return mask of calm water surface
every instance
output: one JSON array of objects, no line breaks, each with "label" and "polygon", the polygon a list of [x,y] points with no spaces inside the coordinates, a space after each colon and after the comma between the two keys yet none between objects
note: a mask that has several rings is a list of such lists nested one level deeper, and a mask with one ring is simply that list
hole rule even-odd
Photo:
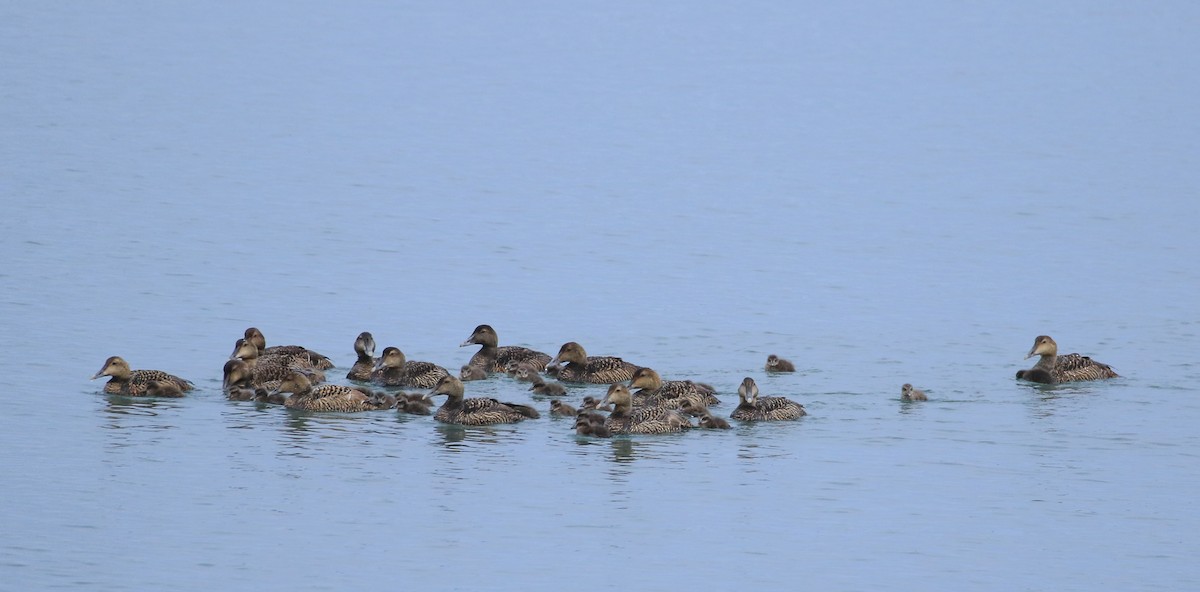
[{"label": "calm water surface", "polygon": [[[396,4],[391,2],[211,4],[13,2],[0,9],[0,196],[0,308],[3,393],[0,564],[4,589],[374,589],[401,584],[430,589],[794,588],[829,590],[1184,590],[1199,586],[1197,384],[1200,80],[1193,4],[995,3],[960,7],[863,2],[841,7],[675,3]],[[554,352],[565,341],[716,386],[728,415],[743,377],[804,403],[811,415],[799,422],[657,437],[581,439],[559,418],[469,430],[392,412],[317,415],[224,400],[219,369],[246,326],[260,326],[272,344],[302,343],[350,366],[354,336],[364,329],[413,358],[458,368],[473,351],[457,347],[479,322],[495,325],[503,342]],[[1121,380],[1039,388],[1012,380],[1036,334],[1115,366]],[[89,378],[109,355],[190,378],[199,388],[181,401],[107,397]],[[549,406],[512,379],[468,384],[468,393]],[[796,375],[766,376],[761,367],[770,352],[796,361]],[[901,404],[902,382],[928,390],[929,403]],[[572,403],[603,388],[581,385],[567,394]]]}]

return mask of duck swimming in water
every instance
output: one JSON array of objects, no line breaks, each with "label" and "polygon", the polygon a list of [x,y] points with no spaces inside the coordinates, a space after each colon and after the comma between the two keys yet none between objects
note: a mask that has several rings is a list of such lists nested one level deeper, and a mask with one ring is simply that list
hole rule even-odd
[{"label": "duck swimming in water", "polygon": [[768,356],[765,368],[767,372],[795,372],[795,367],[793,363],[774,354]]},{"label": "duck swimming in water", "polygon": [[758,387],[752,378],[746,377],[739,388],[740,405],[731,413],[731,418],[743,421],[793,420],[808,414],[802,405],[783,397],[760,397]]},{"label": "duck swimming in water", "polygon": [[928,398],[923,390],[914,389],[913,384],[906,383],[902,385],[901,396],[901,400],[906,401],[927,401]]},{"label": "duck swimming in water", "polygon": [[373,392],[341,385],[323,385],[314,387],[306,374],[298,370],[293,370],[281,383],[276,393],[294,393],[284,401],[286,407],[314,411],[341,412],[357,412],[381,409]]},{"label": "duck swimming in water", "polygon": [[1021,370],[1016,373],[1016,378],[1042,383],[1052,384],[1068,382],[1115,378],[1120,377],[1109,365],[1101,363],[1076,353],[1059,356],[1056,342],[1050,336],[1042,335],[1036,338],[1033,346],[1025,358],[1027,359],[1036,355],[1041,356],[1038,362],[1029,370]]},{"label": "duck swimming in water", "polygon": [[528,363],[538,369],[545,368],[549,363],[551,358],[548,354],[520,346],[498,346],[498,336],[495,330],[489,325],[484,324],[476,327],[470,337],[459,346],[464,347],[477,344],[482,347],[473,355],[467,365],[481,368],[488,373],[505,371],[509,362]]},{"label": "duck swimming in water", "polygon": [[550,415],[554,417],[573,417],[578,415],[578,411],[572,406],[556,399],[550,401]]},{"label": "duck swimming in water", "polygon": [[[227,361],[223,368],[223,374],[222,389],[229,400],[246,401],[254,400],[260,396],[265,400],[268,395],[268,388],[253,385],[253,373],[243,360],[234,358]],[[278,388],[277,383],[270,388]]]},{"label": "duck swimming in water", "polygon": [[585,396],[581,402],[580,411],[589,410],[604,411],[611,412],[613,409],[612,405],[608,403],[602,404],[600,400],[592,396]]},{"label": "duck swimming in water", "polygon": [[152,380],[147,385],[146,396],[166,398],[177,398],[185,396],[179,385],[173,381],[169,380]]},{"label": "duck swimming in water", "polygon": [[605,424],[605,419],[601,414],[584,412],[577,415],[574,427],[577,434],[602,438],[608,438],[613,434]]},{"label": "duck swimming in water", "polygon": [[465,365],[460,368],[459,378],[465,382],[466,381],[483,380],[488,378],[488,374],[482,367],[478,366]]},{"label": "duck swimming in water", "polygon": [[538,375],[534,374],[531,381],[532,384],[529,390],[536,394],[546,396],[562,396],[566,394],[566,389],[562,384],[555,382],[547,382]]},{"label": "duck swimming in water", "polygon": [[250,380],[253,386],[260,386],[272,391],[277,390],[280,383],[294,370],[304,371],[313,384],[319,384],[325,382],[325,376],[323,372],[310,366],[293,367],[284,365],[286,358],[277,356],[265,358],[261,358],[261,351],[249,340],[243,338],[236,341],[234,350],[229,359],[241,359],[252,374]]},{"label": "duck swimming in water", "polygon": [[581,383],[610,384],[629,380],[639,366],[627,362],[618,357],[604,356],[588,356],[583,347],[577,342],[568,342],[561,347],[558,353],[546,366],[551,369],[561,363],[566,364],[559,368],[557,377],[559,381]]},{"label": "duck swimming in water", "polygon": [[663,381],[657,371],[647,367],[643,367],[636,370],[630,380],[630,388],[641,389],[633,393],[635,406],[663,406],[673,409],[681,409],[684,400],[689,401],[695,406],[719,405],[720,401],[715,395],[710,387],[689,380],[681,381]]},{"label": "duck swimming in water", "polygon": [[421,361],[408,361],[402,351],[395,347],[387,347],[383,351],[381,356],[371,377],[371,382],[378,385],[426,388],[433,388],[444,376],[449,376],[449,372],[444,368],[433,363]]},{"label": "duck swimming in water", "polygon": [[356,356],[356,361],[345,378],[351,380],[365,382],[369,382],[378,360],[374,355],[376,345],[372,333],[364,331],[357,336],[353,346]]},{"label": "duck swimming in water", "polygon": [[712,415],[708,410],[704,410],[698,420],[698,427],[709,429],[731,429],[730,425],[725,419],[718,417]]},{"label": "duck swimming in water", "polygon": [[111,356],[105,362],[102,368],[90,379],[94,380],[103,376],[109,376],[110,380],[104,386],[104,393],[132,396],[153,396],[148,393],[149,384],[153,381],[169,381],[175,383],[182,393],[194,389],[191,382],[168,373],[156,370],[131,370],[129,364],[122,358],[118,356]]},{"label": "duck swimming in water", "polygon": [[652,406],[633,408],[632,393],[624,384],[612,384],[601,403],[612,403],[613,409],[604,424],[612,433],[631,434],[654,434],[678,432],[694,427],[686,416],[677,411],[663,407]]},{"label": "duck swimming in water", "polygon": [[536,418],[540,416],[533,408],[523,405],[504,403],[488,398],[464,398],[464,385],[458,377],[448,375],[441,378],[427,397],[431,398],[442,395],[447,396],[446,402],[439,408],[434,417],[437,420],[445,423],[467,425],[485,425],[515,423],[528,418]]},{"label": "duck swimming in water", "polygon": [[254,344],[260,352],[260,358],[270,358],[277,357],[281,358],[279,364],[286,367],[309,368],[320,370],[332,369],[334,365],[328,357],[303,347],[295,345],[290,345],[267,347],[265,337],[257,327],[249,327],[244,332],[244,339]]}]

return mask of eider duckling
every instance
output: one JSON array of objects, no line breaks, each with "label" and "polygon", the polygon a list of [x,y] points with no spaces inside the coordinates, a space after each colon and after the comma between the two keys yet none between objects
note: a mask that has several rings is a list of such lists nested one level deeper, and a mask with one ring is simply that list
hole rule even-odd
[{"label": "eider duckling", "polygon": [[528,363],[538,369],[545,368],[549,363],[551,358],[548,354],[528,348],[519,346],[498,346],[498,335],[490,325],[483,324],[476,327],[470,337],[459,346],[464,347],[477,344],[482,347],[472,356],[467,365],[481,368],[487,373],[506,371],[509,362]]},{"label": "eider duckling", "polygon": [[169,381],[175,383],[182,393],[194,389],[191,382],[168,373],[156,370],[131,370],[129,364],[122,358],[118,356],[110,356],[99,371],[90,380],[105,376],[111,377],[104,387],[104,393],[132,396],[152,396],[147,393],[149,383],[153,381]]},{"label": "eider duckling", "polygon": [[319,370],[331,369],[335,366],[328,357],[303,347],[295,345],[273,346],[268,348],[263,334],[257,327],[248,327],[244,333],[244,338],[255,345],[263,358],[278,357],[283,359],[280,365],[302,368],[313,368]]},{"label": "eider duckling", "polygon": [[298,370],[293,370],[281,383],[276,393],[293,393],[284,403],[286,407],[313,411],[350,412],[367,411],[381,409],[377,406],[373,393],[342,385],[323,385],[314,387],[306,374]]},{"label": "eider duckling", "polygon": [[419,361],[407,361],[402,351],[395,347],[386,347],[383,352],[371,377],[371,382],[379,385],[427,388],[431,388],[438,384],[439,380],[449,374],[445,368],[429,362]]},{"label": "eider duckling", "polygon": [[1019,370],[1015,378],[1050,384],[1079,381],[1115,378],[1120,377],[1110,366],[1093,360],[1089,357],[1075,353],[1059,356],[1056,342],[1050,336],[1042,335],[1036,338],[1033,346],[1025,359],[1037,355],[1041,356],[1039,361],[1029,370]]},{"label": "eider duckling", "polygon": [[802,405],[783,397],[759,397],[759,390],[754,380],[750,377],[746,377],[739,388],[740,405],[731,413],[731,418],[738,420],[745,421],[791,420],[807,415]]},{"label": "eider duckling", "polygon": [[906,401],[927,401],[928,399],[924,391],[918,389],[914,389],[913,384],[906,383],[902,385],[901,396],[901,400]]},{"label": "eider duckling", "polygon": [[707,409],[699,416],[698,423],[698,427],[709,429],[731,429],[731,425],[724,419],[719,417],[713,416]]},{"label": "eider duckling", "polygon": [[178,384],[170,380],[154,380],[147,383],[146,396],[168,398],[176,398],[183,397],[184,394]]},{"label": "eider duckling", "polygon": [[504,403],[488,398],[464,398],[464,385],[458,377],[448,375],[441,378],[427,397],[446,395],[448,400],[436,411],[435,419],[445,423],[467,425],[487,425],[519,422],[527,418],[536,418],[540,415],[528,406]]},{"label": "eider duckling", "polygon": [[632,404],[632,395],[626,386],[618,383],[610,386],[606,395],[600,404],[611,403],[614,409],[606,420],[604,425],[613,433],[630,434],[654,434],[678,432],[694,427],[687,417],[675,410],[653,406],[634,408]]},{"label": "eider duckling", "polygon": [[684,400],[690,401],[694,406],[719,405],[720,401],[715,395],[710,387],[702,386],[691,381],[663,381],[658,372],[646,366],[635,370],[630,382],[630,388],[636,388],[641,389],[633,394],[635,406],[650,405],[663,406],[674,409],[680,409]]},{"label": "eider duckling", "polygon": [[586,410],[606,411],[610,412],[614,409],[611,404],[606,403],[602,405],[599,399],[591,396],[585,396],[582,401],[580,408],[581,411]]},{"label": "eider duckling", "polygon": [[[227,361],[223,368],[223,374],[222,389],[228,399],[242,401],[254,400],[261,395],[264,401],[267,397],[267,388],[260,386],[256,386],[253,382],[253,373],[247,364],[243,360],[235,358]],[[278,382],[271,387],[271,389],[278,388]]]},{"label": "eider duckling", "polygon": [[765,368],[767,372],[795,372],[795,367],[793,363],[774,354],[768,356]]},{"label": "eider duckling", "polygon": [[365,382],[369,382],[378,360],[374,355],[376,346],[372,333],[364,331],[357,336],[353,345],[356,356],[356,360],[346,377],[350,380]]},{"label": "eider duckling", "polygon": [[539,369],[527,363],[521,362],[523,363],[518,363],[514,375],[515,379],[522,382],[534,382],[540,378],[539,373]]},{"label": "eider duckling", "polygon": [[432,415],[432,406],[431,402],[424,393],[418,394],[407,394],[401,393],[396,398],[395,408],[406,413],[416,415]]},{"label": "eider duckling", "polygon": [[605,424],[605,420],[603,416],[595,413],[581,413],[577,415],[574,426],[576,434],[604,438],[608,438],[613,434]]},{"label": "eider duckling", "polygon": [[532,385],[529,390],[538,395],[551,396],[562,396],[566,394],[566,389],[562,384],[555,382],[547,382],[535,373],[532,378]]},{"label": "eider duckling", "polygon": [[629,380],[639,366],[626,362],[619,357],[589,356],[578,342],[567,342],[562,347],[546,368],[554,367],[561,363],[566,363],[558,371],[558,380],[566,382],[610,384]]},{"label": "eider duckling", "polygon": [[483,380],[487,378],[488,374],[482,367],[478,366],[465,365],[460,368],[460,379],[464,381]]},{"label": "eider duckling", "polygon": [[550,400],[550,415],[553,417],[573,417],[578,415],[578,411],[573,407],[568,404],[564,403],[557,399]]}]

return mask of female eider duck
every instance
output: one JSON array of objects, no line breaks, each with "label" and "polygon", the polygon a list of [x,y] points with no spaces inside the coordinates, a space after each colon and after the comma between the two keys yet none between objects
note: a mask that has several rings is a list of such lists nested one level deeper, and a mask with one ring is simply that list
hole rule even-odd
[{"label": "female eider duck", "polygon": [[434,417],[437,420],[445,423],[467,425],[485,425],[515,423],[528,418],[536,418],[540,416],[533,408],[523,405],[504,403],[488,398],[464,398],[464,385],[458,377],[448,375],[441,378],[427,397],[447,396],[446,402],[439,408]]},{"label": "female eider duck", "polygon": [[1110,366],[1093,360],[1089,357],[1075,353],[1059,356],[1056,342],[1050,336],[1042,335],[1036,338],[1033,346],[1025,359],[1037,355],[1041,356],[1038,362],[1030,369],[1017,371],[1016,378],[1035,382],[1052,384],[1079,381],[1115,378],[1120,377]]},{"label": "female eider duck", "polygon": [[732,412],[730,417],[736,420],[749,421],[791,420],[807,415],[802,405],[784,397],[760,397],[758,387],[752,378],[746,376],[739,388],[740,405]]},{"label": "female eider duck", "polygon": [[619,357],[603,356],[588,356],[583,347],[577,342],[568,342],[561,347],[558,353],[548,364],[547,368],[555,367],[561,363],[566,363],[558,371],[557,379],[566,382],[610,384],[629,380],[639,366],[626,362]]},{"label": "female eider duck", "polygon": [[636,370],[631,378],[629,387],[641,389],[633,393],[635,405],[664,406],[673,409],[680,409],[686,400],[697,406],[719,405],[720,401],[715,395],[710,387],[689,380],[681,381],[663,381],[658,372],[650,368],[644,367]]},{"label": "female eider duck", "polygon": [[476,344],[482,346],[471,358],[467,365],[482,368],[488,373],[505,371],[509,362],[528,363],[538,369],[544,368],[549,364],[551,357],[545,353],[520,346],[498,346],[499,341],[496,331],[489,325],[484,324],[476,327],[470,337],[459,346],[464,347]]},{"label": "female eider duck", "polygon": [[765,368],[767,372],[794,372],[795,368],[794,364],[788,360],[781,358],[774,354],[768,356]]},{"label": "female eider duck", "polygon": [[314,411],[343,412],[355,412],[382,409],[373,392],[341,385],[323,385],[314,387],[306,374],[298,370],[293,370],[281,383],[276,393],[294,393],[284,401],[286,407]]},{"label": "female eider duck", "polygon": [[280,365],[302,368],[312,368],[320,370],[332,369],[334,365],[328,357],[303,347],[295,345],[288,345],[267,347],[263,333],[257,327],[248,327],[244,333],[244,339],[254,344],[260,352],[260,358],[267,358],[278,357],[283,359]]},{"label": "female eider duck", "polygon": [[150,383],[154,381],[168,381],[176,384],[182,393],[193,389],[192,383],[186,380],[168,373],[156,370],[131,370],[129,364],[122,358],[118,356],[111,356],[106,361],[101,369],[90,379],[94,380],[102,376],[107,376],[111,377],[104,387],[104,393],[132,396],[155,396],[148,392]]},{"label": "female eider duck", "polygon": [[304,371],[313,384],[319,384],[325,382],[325,376],[323,372],[310,366],[290,366],[286,365],[287,358],[276,356],[261,358],[261,351],[249,340],[243,338],[236,341],[234,350],[230,357],[231,360],[236,359],[243,361],[251,373],[251,383],[255,386],[260,386],[272,391],[277,390],[280,383],[294,370]]},{"label": "female eider duck", "polygon": [[365,382],[369,382],[378,360],[374,355],[376,346],[372,333],[364,331],[359,334],[355,340],[353,347],[356,354],[356,360],[346,377],[350,380]]},{"label": "female eider duck", "polygon": [[418,361],[408,361],[402,351],[395,347],[389,347],[384,349],[371,377],[371,382],[379,385],[426,388],[432,388],[444,377],[449,376],[449,372],[444,368],[430,362]]},{"label": "female eider duck", "polygon": [[617,383],[610,386],[601,404],[610,403],[615,407],[603,424],[613,433],[630,434],[654,434],[678,432],[694,427],[686,416],[677,411],[663,407],[650,406],[634,408],[631,393],[625,385]]},{"label": "female eider duck", "polygon": [[906,383],[902,385],[901,394],[901,401],[927,401],[928,399],[924,391],[914,388],[912,384]]}]

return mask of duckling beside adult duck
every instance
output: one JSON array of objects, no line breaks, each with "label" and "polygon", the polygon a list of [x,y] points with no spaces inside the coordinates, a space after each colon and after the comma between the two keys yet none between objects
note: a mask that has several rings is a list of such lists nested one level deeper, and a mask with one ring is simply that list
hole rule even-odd
[{"label": "duckling beside adult duck", "polygon": [[465,382],[466,381],[483,380],[488,378],[488,373],[483,368],[479,366],[463,365],[460,369],[459,378]]},{"label": "duckling beside adult duck", "polygon": [[464,398],[464,385],[458,377],[448,375],[441,378],[427,397],[446,396],[447,400],[436,412],[434,418],[445,423],[467,425],[487,425],[513,423],[529,418],[536,418],[540,416],[535,410],[528,406],[509,403],[502,403],[494,399],[486,398]]},{"label": "duckling beside adult duck", "polygon": [[376,345],[372,333],[364,331],[356,337],[353,347],[356,354],[356,360],[345,378],[351,380],[365,382],[369,382],[378,360],[374,355]]},{"label": "duckling beside adult duck", "polygon": [[433,363],[421,361],[408,361],[402,351],[395,347],[388,347],[383,350],[382,354],[369,380],[376,385],[391,386],[430,388],[436,386],[441,379],[450,375],[446,369]]},{"label": "duckling beside adult duck", "polygon": [[1050,336],[1042,335],[1036,338],[1033,346],[1025,359],[1038,355],[1040,359],[1031,369],[1017,371],[1016,378],[1042,383],[1054,384],[1068,382],[1116,378],[1120,376],[1109,366],[1076,353],[1058,355],[1058,348],[1056,343]]},{"label": "duckling beside adult duck", "polygon": [[529,390],[536,394],[546,396],[562,396],[566,394],[566,389],[562,384],[555,382],[547,382],[539,376],[535,374],[532,378],[531,382],[532,384]]},{"label": "duckling beside adult duck", "polygon": [[627,386],[618,383],[610,386],[601,404],[609,403],[613,404],[613,410],[605,421],[605,425],[612,433],[631,434],[655,434],[679,432],[694,427],[686,416],[675,410],[663,407],[651,406],[634,408],[632,395]]},{"label": "duckling beside adult duck", "polygon": [[105,384],[103,391],[107,393],[131,396],[151,396],[148,391],[150,383],[154,381],[169,381],[177,385],[181,393],[194,389],[192,382],[159,370],[132,370],[127,362],[119,356],[112,356],[107,359],[102,367],[91,379],[94,380],[103,376],[109,376],[110,380]]},{"label": "duckling beside adult duck", "polygon": [[698,427],[709,429],[731,429],[731,425],[724,419],[713,415],[708,410],[704,410],[698,420]]},{"label": "duckling beside adult duck", "polygon": [[746,376],[739,388],[740,405],[730,414],[732,419],[744,421],[758,421],[791,420],[807,415],[806,411],[802,405],[784,397],[760,397],[758,387],[752,378]]},{"label": "duckling beside adult duck", "polygon": [[538,369],[544,368],[549,364],[551,357],[545,353],[520,346],[499,346],[498,333],[489,325],[484,324],[476,327],[470,337],[459,346],[464,347],[477,344],[482,347],[472,356],[467,365],[482,368],[488,373],[505,371],[509,362],[528,363]]},{"label": "duckling beside adult duck", "polygon": [[557,379],[564,382],[610,384],[629,380],[639,366],[625,361],[618,357],[606,356],[588,356],[584,348],[578,342],[567,342],[560,349],[558,353],[548,364],[547,368],[556,367],[560,364],[566,364],[558,369]]},{"label": "duckling beside adult duck", "polygon": [[582,435],[603,438],[610,438],[612,434],[611,430],[605,425],[605,419],[601,414],[584,412],[577,415],[574,427],[577,435]]},{"label": "duckling beside adult duck", "polygon": [[[265,399],[269,391],[265,387],[254,385],[253,380],[253,373],[244,360],[234,358],[227,361],[223,368],[222,390],[229,400],[246,401],[254,400],[261,395]],[[278,387],[278,383],[271,386],[272,390]]]},{"label": "duckling beside adult duck", "polygon": [[572,406],[557,399],[550,400],[550,415],[553,417],[573,417],[578,415],[578,411]]},{"label": "duckling beside adult duck", "polygon": [[328,357],[298,345],[288,345],[267,347],[265,337],[257,327],[249,327],[244,332],[244,339],[254,344],[258,349],[261,357],[266,358],[277,357],[282,358],[281,365],[302,368],[314,368],[320,370],[332,369],[334,365]]},{"label": "duckling beside adult duck", "polygon": [[341,385],[323,385],[315,387],[304,372],[293,370],[281,383],[277,393],[292,393],[284,403],[286,407],[313,411],[336,412],[356,412],[382,409],[373,392]]},{"label": "duckling beside adult duck", "polygon": [[325,376],[323,372],[310,366],[292,366],[286,365],[287,358],[276,356],[262,358],[260,350],[248,339],[242,338],[235,341],[235,348],[229,359],[237,359],[243,361],[251,373],[250,381],[255,386],[261,386],[270,390],[276,390],[283,379],[294,370],[300,370],[305,371],[313,385],[325,382]]},{"label": "duckling beside adult duck", "polygon": [[684,400],[690,401],[693,405],[700,406],[719,405],[720,401],[710,387],[689,380],[679,381],[663,381],[658,372],[648,367],[636,369],[631,379],[629,387],[641,389],[633,393],[634,404],[638,406],[647,405],[665,406],[674,409],[681,409]]},{"label": "duckling beside adult duck", "polygon": [[793,363],[788,360],[781,358],[774,354],[769,355],[764,369],[769,372],[795,372],[795,367]]}]

